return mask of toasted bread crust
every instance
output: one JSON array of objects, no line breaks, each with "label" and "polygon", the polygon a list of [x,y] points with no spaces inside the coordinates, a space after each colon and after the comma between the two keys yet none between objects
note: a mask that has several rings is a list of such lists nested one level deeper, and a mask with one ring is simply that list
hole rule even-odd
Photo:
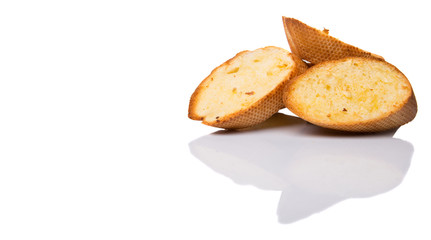
[{"label": "toasted bread crust", "polygon": [[309,62],[313,65],[324,61],[335,60],[347,57],[360,57],[373,58],[381,60],[385,60],[380,56],[369,52],[343,42],[333,37],[328,35],[327,31],[321,31],[311,27],[293,18],[282,17],[282,18],[287,39],[292,52],[299,57]]}]

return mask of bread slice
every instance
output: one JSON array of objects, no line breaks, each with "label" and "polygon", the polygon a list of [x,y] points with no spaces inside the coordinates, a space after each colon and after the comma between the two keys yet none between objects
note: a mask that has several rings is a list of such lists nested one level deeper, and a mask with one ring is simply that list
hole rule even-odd
[{"label": "bread slice", "polygon": [[368,52],[343,42],[333,37],[328,35],[328,30],[321,31],[305,24],[298,20],[291,18],[283,17],[284,28],[288,42],[293,53],[302,59],[308,61],[311,65],[330,60],[335,60],[347,57],[359,57],[374,58],[384,60],[381,56]]},{"label": "bread slice", "polygon": [[358,132],[373,132],[382,131],[398,127],[414,119],[417,112],[417,105],[412,87],[407,78],[394,66],[386,62],[370,58],[350,57],[343,59],[323,62],[310,68],[303,74],[288,82],[283,97],[283,101],[289,110],[305,120],[316,125],[333,129]]},{"label": "bread slice", "polygon": [[211,126],[229,129],[233,129],[249,127],[264,121],[270,117],[284,106],[282,99],[283,90],[286,82],[290,79],[306,70],[307,66],[303,61],[286,50],[277,47],[269,46],[252,51],[244,51],[239,53],[231,59],[214,69],[208,77],[203,80],[192,95],[190,99],[188,117],[194,120],[202,120],[204,124]]}]

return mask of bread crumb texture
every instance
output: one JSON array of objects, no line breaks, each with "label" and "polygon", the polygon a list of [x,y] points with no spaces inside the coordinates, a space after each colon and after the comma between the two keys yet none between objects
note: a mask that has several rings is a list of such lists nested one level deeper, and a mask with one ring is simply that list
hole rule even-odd
[{"label": "bread crumb texture", "polygon": [[289,109],[300,117],[317,125],[337,129],[351,131],[380,131],[400,126],[410,121],[415,117],[417,109],[412,88],[407,78],[395,67],[387,62],[371,59],[352,57],[339,60],[325,62],[314,66],[306,72],[289,83],[284,94],[284,102]]},{"label": "bread crumb texture", "polygon": [[[252,51],[244,51],[239,53],[234,57],[213,70],[209,76],[200,84],[193,94],[190,100],[189,111],[189,117],[196,120],[201,120],[208,125],[230,128],[246,127],[253,124],[265,120],[284,106],[282,99],[282,92],[285,82],[297,72],[298,65],[288,51],[281,48],[269,46]],[[251,110],[259,112],[253,115],[254,121],[249,121],[241,122],[230,125],[229,122],[237,118]],[[261,104],[265,109],[259,109],[258,104],[262,101],[268,101],[270,105]],[[301,61],[302,66],[305,70],[305,64]],[[276,99],[266,99],[272,97],[278,98]]]}]

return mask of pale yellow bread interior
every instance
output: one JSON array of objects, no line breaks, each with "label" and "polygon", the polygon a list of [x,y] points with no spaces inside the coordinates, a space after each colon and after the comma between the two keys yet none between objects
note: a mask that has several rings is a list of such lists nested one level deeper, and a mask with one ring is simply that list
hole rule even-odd
[{"label": "pale yellow bread interior", "polygon": [[411,86],[407,78],[394,66],[386,62],[370,58],[351,57],[342,59],[324,62],[313,66],[303,74],[290,81],[286,86],[283,98],[285,104],[289,110],[305,120],[319,126],[346,131],[373,132],[386,130],[398,127],[410,121],[415,117],[417,110],[416,100]]},{"label": "pale yellow bread interior", "polygon": [[241,52],[212,71],[210,75],[201,82],[191,97],[189,107],[189,118],[196,120],[202,120],[204,124],[216,127],[227,128],[243,128],[252,126],[265,120],[284,107],[282,96],[285,83],[290,79],[306,70],[306,64],[286,50],[276,47],[270,46],[252,51],[245,51]]},{"label": "pale yellow bread interior", "polygon": [[384,60],[383,57],[361,49],[341,41],[336,38],[329,35],[327,30],[322,31],[309,26],[298,20],[291,18],[283,17],[283,23],[287,39],[292,52],[299,57],[309,62],[311,65],[330,60],[334,60],[354,56],[359,57],[374,58]]}]

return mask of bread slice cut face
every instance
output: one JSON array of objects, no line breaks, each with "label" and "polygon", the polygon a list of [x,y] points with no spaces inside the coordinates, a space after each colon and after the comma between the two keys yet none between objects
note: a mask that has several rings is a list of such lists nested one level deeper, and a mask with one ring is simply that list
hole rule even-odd
[{"label": "bread slice cut face", "polygon": [[235,56],[213,70],[209,76],[203,80],[192,95],[190,99],[188,117],[194,120],[201,120],[205,124],[211,126],[229,129],[246,128],[262,122],[270,117],[279,110],[284,107],[282,96],[284,87],[288,80],[305,71],[307,67],[303,61],[286,50],[277,47],[270,46],[250,51],[244,51],[239,53]]},{"label": "bread slice cut face", "polygon": [[394,66],[386,62],[370,58],[351,57],[337,60],[323,62],[312,67],[303,74],[295,78],[286,85],[283,100],[289,110],[305,120],[316,125],[333,129],[358,132],[376,132],[396,128],[414,119],[417,112],[417,105],[412,87],[407,78]]},{"label": "bread slice cut face", "polygon": [[292,52],[293,53],[302,59],[307,61],[313,65],[324,61],[341,59],[347,57],[359,57],[374,58],[384,60],[383,57],[358,48],[349,44],[343,42],[329,35],[327,29],[326,31],[322,31],[309,26],[298,20],[291,18],[283,17],[283,23],[287,39]]}]

